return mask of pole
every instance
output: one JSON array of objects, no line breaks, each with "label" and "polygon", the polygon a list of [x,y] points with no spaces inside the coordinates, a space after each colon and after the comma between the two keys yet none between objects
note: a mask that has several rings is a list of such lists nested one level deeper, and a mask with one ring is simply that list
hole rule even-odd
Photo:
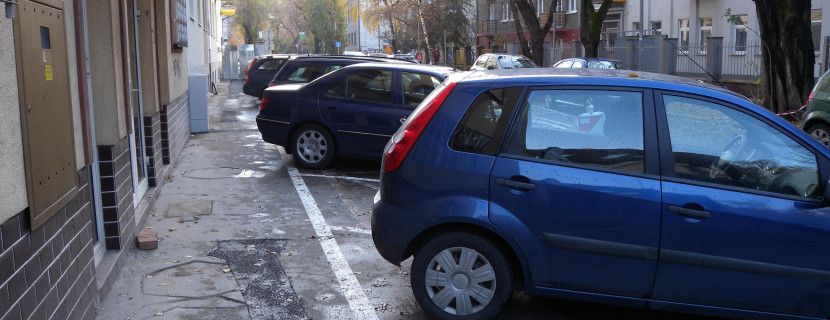
[{"label": "pole", "polygon": [[361,43],[361,36],[362,32],[361,25],[361,11],[360,0],[357,0],[357,4],[358,8],[357,7],[358,15],[358,24],[357,28],[358,38],[358,51],[362,52]]},{"label": "pole", "polygon": [[446,66],[447,64],[447,51],[446,34],[446,30],[444,30],[443,33],[443,65]]},{"label": "pole", "polygon": [[559,1],[565,1],[563,0],[557,0],[554,4],[554,8],[549,8],[548,13],[549,11],[549,14],[553,15],[552,22],[553,20],[552,27],[552,33],[551,52],[550,65],[552,66],[556,61],[555,53],[556,35],[556,29],[557,25],[556,16],[556,7]]}]

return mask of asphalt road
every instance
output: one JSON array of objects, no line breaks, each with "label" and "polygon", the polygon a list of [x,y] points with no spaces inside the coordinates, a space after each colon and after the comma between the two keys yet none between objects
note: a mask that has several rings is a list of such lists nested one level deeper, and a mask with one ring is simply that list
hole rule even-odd
[{"label": "asphalt road", "polygon": [[[243,131],[248,144],[242,144],[240,154],[253,154],[256,161],[268,166],[274,172],[265,176],[269,184],[281,186],[279,193],[288,193],[292,184],[297,195],[276,197],[279,201],[264,200],[256,205],[269,215],[258,228],[269,230],[268,237],[280,239],[275,242],[220,241],[219,247],[209,254],[227,261],[229,265],[241,272],[236,281],[245,286],[271,279],[256,289],[243,292],[253,318],[274,319],[256,312],[258,306],[270,305],[290,316],[278,318],[295,319],[429,319],[415,301],[409,282],[411,257],[400,267],[389,264],[376,252],[371,239],[370,226],[372,200],[378,188],[380,162],[339,158],[331,168],[324,170],[296,169],[292,160],[281,149],[262,141],[255,129],[255,117],[258,111],[257,101],[240,93],[241,82],[232,82],[230,86],[230,96],[221,113],[212,118],[215,131]],[[612,319],[715,319],[527,296],[518,291],[497,319],[561,319],[565,320]],[[234,263],[242,265],[272,264],[275,268],[250,268],[234,267]],[[253,248],[267,254],[240,254]],[[305,225],[293,226],[290,222],[301,220]],[[251,189],[263,193],[269,190]],[[268,257],[267,252],[274,253],[274,257]]]}]

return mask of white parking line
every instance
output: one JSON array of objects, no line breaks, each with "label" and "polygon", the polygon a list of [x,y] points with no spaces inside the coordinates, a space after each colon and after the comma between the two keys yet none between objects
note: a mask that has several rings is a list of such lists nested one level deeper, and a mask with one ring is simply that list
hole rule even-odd
[{"label": "white parking line", "polygon": [[[297,168],[293,165],[293,161],[284,161],[286,168],[297,191],[323,250],[340,285],[341,291],[346,298],[352,311],[355,315],[355,319],[378,319],[374,309],[371,305],[353,271],[344,257],[340,248],[332,234],[331,229],[325,220],[314,199]],[[289,159],[283,148],[277,147],[283,160]]]},{"label": "white parking line", "polygon": [[330,226],[330,230],[338,231],[361,234],[370,235],[372,234],[371,230],[360,228],[344,226]]}]

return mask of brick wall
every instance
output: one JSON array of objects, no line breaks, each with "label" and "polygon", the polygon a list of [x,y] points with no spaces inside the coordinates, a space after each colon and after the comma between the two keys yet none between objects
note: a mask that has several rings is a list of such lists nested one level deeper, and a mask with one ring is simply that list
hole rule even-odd
[{"label": "brick wall", "polygon": [[165,106],[161,114],[161,128],[162,150],[163,164],[170,164],[172,159],[177,159],[185,145],[190,133],[188,94],[186,91],[184,94],[172,101],[170,105]]},{"label": "brick wall", "polygon": [[133,226],[135,213],[133,203],[132,169],[130,159],[129,136],[122,139],[114,146],[98,146],[100,176],[101,182],[101,196],[106,250],[118,250],[124,247],[133,236],[134,230]]},{"label": "brick wall", "polygon": [[161,113],[156,113],[150,116],[144,116],[144,134],[145,152],[148,158],[147,169],[148,185],[151,187],[155,187],[160,186],[160,180],[164,178],[162,149],[161,120]]},{"label": "brick wall", "polygon": [[28,209],[21,212],[0,225],[0,319],[94,319],[97,301],[95,297],[97,290],[94,274],[93,250],[92,193],[89,183],[89,166],[79,170],[79,192],[75,198],[37,229],[31,231]]}]

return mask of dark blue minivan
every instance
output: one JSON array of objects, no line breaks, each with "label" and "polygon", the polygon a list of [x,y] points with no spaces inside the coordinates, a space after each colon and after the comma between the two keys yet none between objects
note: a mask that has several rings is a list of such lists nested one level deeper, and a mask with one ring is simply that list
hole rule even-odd
[{"label": "dark blue minivan", "polygon": [[411,115],[385,147],[380,186],[373,209],[372,234],[378,252],[395,266],[413,255],[411,278],[413,293],[425,311],[436,318],[481,319],[493,317],[516,288],[530,294],[667,311],[750,319],[827,319],[830,315],[830,207],[830,151],[805,133],[743,97],[722,89],[678,77],[611,70],[577,69],[521,69],[450,75]]}]

